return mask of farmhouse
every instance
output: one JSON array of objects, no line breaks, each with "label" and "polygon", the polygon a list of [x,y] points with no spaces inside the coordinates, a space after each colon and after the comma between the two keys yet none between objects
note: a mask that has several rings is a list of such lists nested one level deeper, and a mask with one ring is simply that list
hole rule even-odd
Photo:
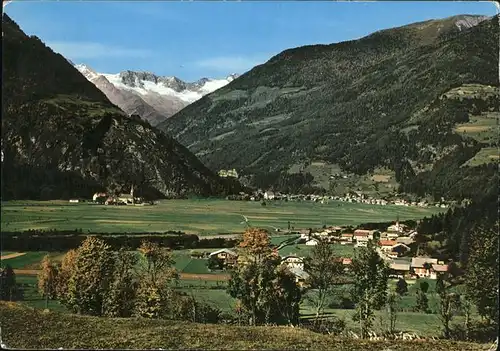
[{"label": "farmhouse", "polygon": [[411,268],[415,274],[419,276],[420,277],[427,277],[432,279],[436,279],[436,274],[431,274],[431,270],[430,268],[435,265],[438,265],[438,259],[434,258],[422,257],[413,257],[411,261]]},{"label": "farmhouse", "polygon": [[437,279],[437,276],[440,274],[447,273],[449,270],[449,265],[445,264],[435,264],[437,265],[432,265],[431,270],[431,279]]},{"label": "farmhouse", "polygon": [[296,280],[296,283],[300,286],[306,286],[307,284],[307,279],[309,278],[309,274],[302,269],[297,267],[290,267],[289,269],[291,273],[295,276]]},{"label": "farmhouse", "polygon": [[107,194],[105,193],[95,193],[92,198],[93,202],[95,202],[99,199],[97,198],[106,198],[107,196]]},{"label": "farmhouse", "polygon": [[388,227],[387,230],[389,232],[398,233],[402,233],[406,230],[407,226],[403,224],[400,224],[397,220],[395,224]]},{"label": "farmhouse", "polygon": [[400,233],[398,232],[387,232],[386,235],[387,239],[390,240],[395,240],[399,237]]},{"label": "farmhouse", "polygon": [[413,243],[414,241],[414,239],[410,237],[398,237],[397,239],[396,237],[396,242],[399,243],[406,245],[409,245]]},{"label": "farmhouse", "polygon": [[353,234],[347,233],[343,233],[342,235],[341,233],[340,241],[342,245],[351,244],[353,241]]},{"label": "farmhouse", "polygon": [[304,268],[304,261],[302,257],[299,257],[295,255],[291,255],[283,257],[282,262],[282,264],[284,264],[288,266],[290,268],[295,267],[303,270]]},{"label": "farmhouse", "polygon": [[118,202],[121,202],[127,204],[131,204],[133,203],[133,199],[132,195],[128,194],[120,194],[118,198]]},{"label": "farmhouse", "polygon": [[319,241],[318,239],[313,238],[307,241],[306,242],[305,244],[309,246],[313,246],[318,245]]},{"label": "farmhouse", "polygon": [[301,229],[300,232],[300,238],[303,239],[309,239],[311,237],[312,231],[311,229]]},{"label": "farmhouse", "polygon": [[264,199],[268,200],[272,200],[276,197],[275,196],[274,192],[270,191],[266,191],[264,194]]},{"label": "farmhouse", "polygon": [[373,239],[373,235],[375,232],[375,230],[368,230],[358,229],[354,231],[354,239],[358,240],[358,238],[367,238],[371,240]]},{"label": "farmhouse", "polygon": [[72,203],[79,203],[79,200],[77,199],[70,199],[69,202]]},{"label": "farmhouse", "polygon": [[410,270],[410,262],[409,262],[405,260],[393,260],[390,264],[389,269],[390,267],[390,276],[393,277],[399,277],[403,278],[407,275],[409,274]]},{"label": "farmhouse", "polygon": [[400,243],[396,243],[398,244],[393,245],[388,254],[389,257],[394,258],[403,256],[405,254],[411,250],[407,245]]},{"label": "farmhouse", "polygon": [[380,240],[379,243],[381,249],[383,253],[388,253],[392,251],[393,246],[397,244],[397,242],[392,240]]},{"label": "farmhouse", "polygon": [[367,245],[370,240],[367,236],[360,236],[356,237],[356,242],[355,247],[366,247]]},{"label": "farmhouse", "polygon": [[225,266],[232,266],[236,264],[237,263],[238,255],[237,253],[231,250],[227,249],[221,249],[211,253],[210,254],[209,256],[215,256],[220,259],[223,260]]}]

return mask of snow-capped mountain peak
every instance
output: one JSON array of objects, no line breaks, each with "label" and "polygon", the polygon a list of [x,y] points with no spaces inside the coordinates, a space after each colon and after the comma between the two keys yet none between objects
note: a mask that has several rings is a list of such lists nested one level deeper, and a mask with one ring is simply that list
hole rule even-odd
[{"label": "snow-capped mountain peak", "polygon": [[[126,70],[116,74],[102,73],[98,73],[90,67],[84,64],[75,64],[74,67],[80,71],[84,76],[106,94],[111,101],[128,113],[136,113],[144,108],[138,108],[135,102],[133,112],[128,103],[133,96],[140,99],[144,104],[147,104],[159,113],[167,118],[189,104],[214,91],[223,87],[238,77],[238,74],[232,74],[222,79],[218,79],[202,78],[194,82],[186,82],[174,76],[159,76],[151,72]],[[121,96],[117,98],[118,91],[122,92]],[[124,106],[126,102],[128,106]],[[144,116],[139,113],[144,119]]]},{"label": "snow-capped mountain peak", "polygon": [[84,64],[75,64],[77,65],[73,65],[89,80],[91,80],[96,78],[100,75],[88,66]]}]

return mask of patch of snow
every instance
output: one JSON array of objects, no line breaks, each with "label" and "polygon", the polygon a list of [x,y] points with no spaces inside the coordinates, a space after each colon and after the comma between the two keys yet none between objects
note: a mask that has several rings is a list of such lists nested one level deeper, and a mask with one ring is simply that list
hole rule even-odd
[{"label": "patch of snow", "polygon": [[[223,87],[235,79],[239,75],[233,74],[223,79],[205,79],[197,86],[185,89],[179,92],[167,86],[161,81],[156,82],[149,80],[142,80],[135,76],[135,86],[130,86],[124,83],[120,74],[116,74],[100,73],[96,72],[86,65],[82,64],[78,64],[74,66],[89,80],[92,81],[101,75],[105,78],[118,89],[125,90],[141,95],[156,94],[163,96],[170,96],[175,97],[187,103],[192,103],[203,97],[203,96]],[[172,82],[177,79],[174,77],[164,77],[165,80]]]}]

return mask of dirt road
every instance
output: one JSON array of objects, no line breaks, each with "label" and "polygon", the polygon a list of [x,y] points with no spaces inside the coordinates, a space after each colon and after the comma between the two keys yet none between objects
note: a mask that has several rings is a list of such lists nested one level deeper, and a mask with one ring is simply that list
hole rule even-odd
[{"label": "dirt road", "polygon": [[[222,281],[226,281],[230,279],[230,275],[226,274],[222,275],[222,274],[218,275],[212,274],[200,274],[184,273],[180,273],[180,280],[197,280]],[[14,269],[14,273],[17,275],[37,275],[41,270],[27,269]]]},{"label": "dirt road", "polygon": [[25,255],[27,253],[23,252],[19,252],[17,253],[13,253],[6,255],[4,255],[0,256],[1,261],[2,260],[5,260],[14,258]]}]

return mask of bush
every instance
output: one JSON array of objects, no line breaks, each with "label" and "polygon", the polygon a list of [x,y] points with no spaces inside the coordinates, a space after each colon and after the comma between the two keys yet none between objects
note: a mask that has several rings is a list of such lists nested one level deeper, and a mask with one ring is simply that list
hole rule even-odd
[{"label": "bush", "polygon": [[450,338],[455,340],[462,341],[471,341],[483,343],[489,342],[493,342],[498,336],[498,325],[492,324],[488,324],[484,322],[480,321],[471,321],[471,324],[469,328],[468,337],[465,328],[463,324],[457,324],[453,325],[450,331]]},{"label": "bush", "polygon": [[327,319],[321,319],[317,321],[306,322],[302,324],[303,327],[309,330],[319,333],[323,334],[338,335],[344,331],[345,327],[345,321],[336,317],[331,317]]},{"label": "bush", "polygon": [[200,323],[218,323],[221,319],[221,312],[219,309],[196,300],[195,298],[179,292],[172,300],[172,317],[177,320],[182,320]]}]

